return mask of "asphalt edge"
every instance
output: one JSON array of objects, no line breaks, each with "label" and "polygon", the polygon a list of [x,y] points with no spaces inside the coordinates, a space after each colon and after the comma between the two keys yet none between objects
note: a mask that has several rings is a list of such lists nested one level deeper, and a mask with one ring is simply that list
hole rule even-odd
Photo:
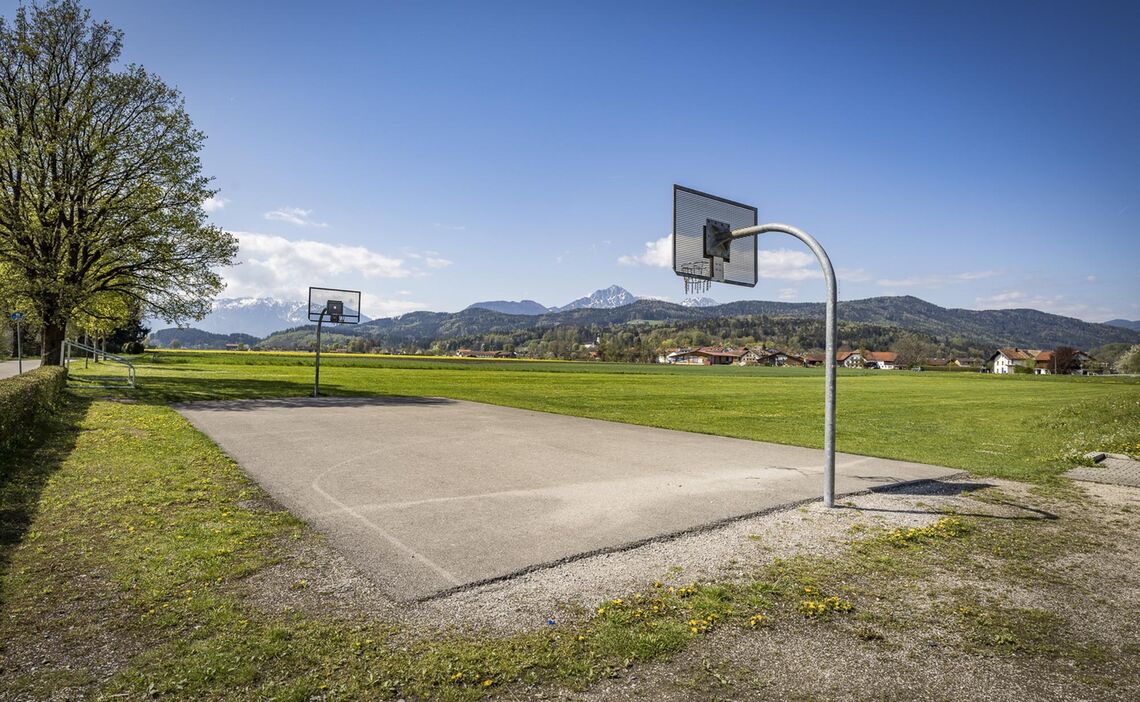
[{"label": "asphalt edge", "polygon": [[[570,555],[556,560],[534,564],[506,574],[467,583],[426,595],[409,599],[392,599],[396,602],[413,603],[427,603],[465,592],[514,579],[529,574],[597,556],[627,551],[650,544],[664,543],[695,534],[712,531],[737,522],[788,510],[809,504],[822,501],[822,497],[814,497],[773,506],[763,509],[714,521],[677,531]],[[837,494],[836,499],[882,492],[889,492],[903,488],[938,482],[954,481],[969,477],[968,471],[959,471],[944,476],[903,481]]]}]

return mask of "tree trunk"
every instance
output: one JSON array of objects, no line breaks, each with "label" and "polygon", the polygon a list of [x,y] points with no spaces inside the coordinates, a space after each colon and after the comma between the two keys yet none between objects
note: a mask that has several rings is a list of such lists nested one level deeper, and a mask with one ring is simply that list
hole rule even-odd
[{"label": "tree trunk", "polygon": [[42,342],[41,365],[48,366],[57,365],[61,365],[61,347],[66,335],[66,324],[53,323],[45,325],[42,330]]}]

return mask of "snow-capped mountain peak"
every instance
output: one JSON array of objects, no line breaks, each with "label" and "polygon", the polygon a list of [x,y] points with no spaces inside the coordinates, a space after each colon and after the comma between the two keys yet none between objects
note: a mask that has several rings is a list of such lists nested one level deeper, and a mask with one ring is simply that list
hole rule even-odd
[{"label": "snow-capped mountain peak", "polygon": [[598,290],[588,296],[573,301],[564,306],[557,308],[558,312],[584,308],[601,309],[609,309],[624,306],[636,302],[639,298],[620,286],[614,285],[607,288]]},{"label": "snow-capped mountain peak", "polygon": [[712,307],[721,304],[712,298],[704,297],[687,297],[680,302],[681,305],[687,307]]}]

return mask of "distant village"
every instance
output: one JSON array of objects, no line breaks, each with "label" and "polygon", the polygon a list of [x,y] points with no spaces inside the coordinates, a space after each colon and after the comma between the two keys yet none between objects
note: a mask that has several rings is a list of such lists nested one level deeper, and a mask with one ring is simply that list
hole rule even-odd
[{"label": "distant village", "polygon": [[[897,353],[892,351],[845,350],[836,352],[837,366],[854,369],[897,370],[902,369],[921,370],[969,371],[999,374],[1021,373],[1042,375],[1061,374],[1097,374],[1109,371],[1109,365],[1080,350],[1064,347],[1054,350],[1028,349],[1004,346],[986,358],[964,356],[924,358],[912,363],[901,363]],[[696,366],[733,365],[741,366],[806,367],[822,366],[826,357],[824,353],[803,353],[760,347],[703,346],[696,348],[679,348],[660,353],[653,361],[660,364]],[[504,359],[527,358],[526,354],[505,350],[480,350],[461,348],[452,353],[456,357],[478,359]],[[251,350],[246,344],[226,343],[226,350]],[[599,360],[593,344],[586,344],[590,360]],[[349,352],[349,348],[329,347],[330,352]]]},{"label": "distant village", "polygon": [[[1023,349],[1015,347],[1006,347],[997,350],[988,358],[969,357],[925,358],[916,363],[900,364],[897,353],[892,351],[845,350],[836,353],[837,366],[854,369],[896,370],[905,367],[911,369],[937,369],[986,372],[998,374],[1027,373],[1042,375],[1101,373],[1108,368],[1085,352],[1076,349],[1058,350]],[[657,356],[656,362],[664,364],[705,366],[724,365],[786,367],[813,367],[823,365],[826,355],[822,353],[802,353],[759,347],[736,348],[721,346],[672,349]],[[466,358],[517,358],[516,354],[509,351],[485,351],[460,348],[454,355]]]},{"label": "distant village", "polygon": [[[906,366],[910,368],[957,369],[1006,374],[1017,372],[1040,374],[1098,372],[1105,370],[1087,353],[1074,349],[1062,366],[1058,366],[1059,355],[1054,351],[1009,347],[999,349],[987,359],[974,357],[926,358]],[[796,353],[778,349],[758,348],[701,347],[693,349],[675,349],[660,355],[656,362],[668,364],[691,365],[743,365],[809,367],[822,365],[827,357],[822,353]],[[845,368],[862,369],[893,370],[899,369],[898,354],[892,351],[844,350],[836,353],[836,364]]]}]

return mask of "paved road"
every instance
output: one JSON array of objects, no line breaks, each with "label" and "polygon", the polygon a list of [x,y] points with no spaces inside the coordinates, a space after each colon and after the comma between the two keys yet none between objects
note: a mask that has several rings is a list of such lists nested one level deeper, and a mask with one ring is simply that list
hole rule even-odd
[{"label": "paved road", "polygon": [[[284,506],[328,535],[329,539],[397,599],[413,599],[504,576],[590,552],[612,549],[821,496],[823,452],[816,450],[652,428],[436,398],[323,398],[190,403],[176,409],[212,438]],[[837,492],[844,493],[900,482],[948,477],[959,471],[940,467],[842,454],[837,457]]]},{"label": "paved road", "polygon": [[[14,376],[19,373],[19,361],[14,360],[12,361],[4,361],[0,362],[0,379]],[[38,357],[33,359],[23,358],[23,371],[26,372],[39,367],[40,361]]]}]

